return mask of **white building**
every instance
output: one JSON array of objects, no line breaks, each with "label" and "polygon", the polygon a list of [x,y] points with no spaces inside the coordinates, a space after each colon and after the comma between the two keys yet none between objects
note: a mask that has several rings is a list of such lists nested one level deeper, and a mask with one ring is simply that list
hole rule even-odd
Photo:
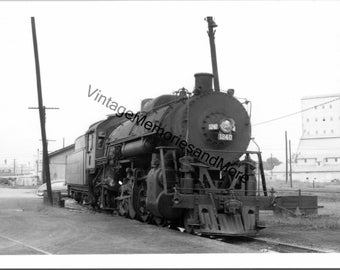
[{"label": "white building", "polygon": [[308,181],[328,182],[334,179],[340,179],[340,94],[326,95],[304,97],[301,99],[302,111],[302,135],[298,147],[293,165],[293,178],[297,180]]},{"label": "white building", "polygon": [[49,152],[50,170],[50,179],[53,180],[61,179],[65,179],[66,161],[66,159],[67,155],[68,155],[74,151],[74,144],[68,146],[50,153]]}]

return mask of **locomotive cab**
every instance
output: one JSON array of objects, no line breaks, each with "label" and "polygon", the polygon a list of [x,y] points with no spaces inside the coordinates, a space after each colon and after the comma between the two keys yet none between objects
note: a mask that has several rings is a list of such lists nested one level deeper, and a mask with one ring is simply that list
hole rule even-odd
[{"label": "locomotive cab", "polygon": [[96,189],[97,180],[96,176],[100,173],[99,167],[106,162],[106,141],[108,136],[113,129],[117,127],[121,121],[121,119],[111,115],[106,119],[95,123],[91,125],[86,133],[78,138],[75,143],[75,151],[67,157],[66,164],[66,181],[68,185],[69,195],[79,201],[84,201],[88,203],[96,204],[98,193]]}]

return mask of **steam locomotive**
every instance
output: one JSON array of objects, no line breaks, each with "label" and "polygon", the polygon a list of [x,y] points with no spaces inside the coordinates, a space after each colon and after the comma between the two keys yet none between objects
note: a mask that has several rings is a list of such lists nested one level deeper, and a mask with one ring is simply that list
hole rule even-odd
[{"label": "steam locomotive", "polygon": [[[130,111],[123,114],[110,115],[106,119],[91,125],[85,134],[76,139],[74,152],[67,157],[66,168],[66,181],[68,186],[69,196],[80,202],[84,201],[96,208],[116,211],[122,216],[162,225],[181,226],[188,232],[210,235],[253,235],[265,226],[259,221],[259,210],[270,203],[270,198],[267,194],[260,152],[247,151],[251,138],[251,124],[249,115],[244,104],[236,98],[232,89],[222,93],[219,88],[213,28],[217,26],[211,17],[207,17],[214,74],[204,73],[195,73],[195,87],[192,93],[183,88],[173,93],[142,101],[140,112],[135,114]],[[261,172],[263,196],[259,196],[257,189],[256,166]],[[251,157],[257,156],[258,164]]]}]

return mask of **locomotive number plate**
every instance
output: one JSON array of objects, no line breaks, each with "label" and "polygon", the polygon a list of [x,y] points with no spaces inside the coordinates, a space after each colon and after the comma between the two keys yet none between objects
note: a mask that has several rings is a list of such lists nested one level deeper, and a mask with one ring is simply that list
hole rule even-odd
[{"label": "locomotive number plate", "polygon": [[228,134],[220,133],[218,135],[218,140],[231,141],[233,139],[233,135],[232,134]]}]

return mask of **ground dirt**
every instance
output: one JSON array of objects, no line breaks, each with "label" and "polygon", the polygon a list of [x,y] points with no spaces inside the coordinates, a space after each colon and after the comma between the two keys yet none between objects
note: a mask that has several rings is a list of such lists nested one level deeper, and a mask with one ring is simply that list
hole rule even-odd
[{"label": "ground dirt", "polygon": [[[163,254],[188,253],[248,253],[259,252],[259,250],[252,249],[245,245],[236,245],[191,235],[168,229],[151,225],[109,214],[95,212],[79,205],[70,200],[66,201],[66,208],[58,208],[45,206],[41,197],[36,196],[34,189],[22,189],[0,188],[0,254],[10,255],[15,254],[148,254],[159,253]],[[266,222],[267,228],[259,232],[259,237],[287,243],[319,249],[330,252],[340,252],[340,200],[336,197],[327,196],[319,199],[319,205],[324,207],[319,209],[319,215],[314,217],[275,217],[271,211],[263,211],[260,216],[262,220]]]},{"label": "ground dirt", "polygon": [[318,209],[318,215],[305,217],[274,217],[272,211],[263,211],[259,217],[266,222],[267,228],[260,232],[261,237],[265,237],[273,240],[315,248],[333,252],[340,252],[340,185],[329,183],[314,183],[314,189],[312,183],[300,182],[295,181],[292,188],[283,181],[268,181],[269,190],[272,186],[277,191],[277,195],[298,195],[299,188],[302,195],[314,195],[318,196],[318,205],[322,207]]},{"label": "ground dirt", "polygon": [[0,192],[0,254],[12,255],[27,254],[144,254],[163,253],[167,254],[182,253],[232,253],[257,252],[247,248],[187,234],[165,228],[159,227],[120,217],[88,210],[71,203],[71,209],[44,206],[43,199],[35,195],[34,190],[2,188]]}]

